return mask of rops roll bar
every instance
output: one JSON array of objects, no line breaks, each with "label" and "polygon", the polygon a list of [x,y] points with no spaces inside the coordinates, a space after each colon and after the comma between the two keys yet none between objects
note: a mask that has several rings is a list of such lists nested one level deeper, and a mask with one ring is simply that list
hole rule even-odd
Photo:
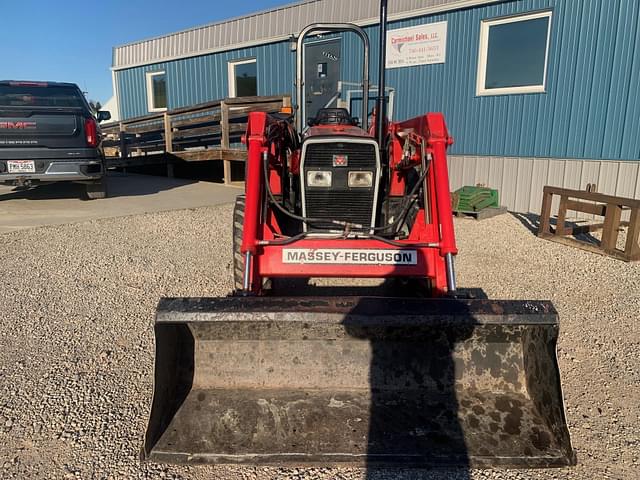
[{"label": "rops roll bar", "polygon": [[369,83],[369,40],[364,30],[356,25],[348,23],[315,23],[307,26],[301,31],[297,39],[296,54],[296,99],[299,107],[296,113],[296,125],[298,132],[302,132],[305,125],[304,112],[305,99],[304,90],[304,40],[313,33],[322,32],[341,32],[350,31],[355,33],[363,40],[364,55],[362,79],[363,97],[362,112],[361,116],[362,128],[367,129],[368,109]]}]

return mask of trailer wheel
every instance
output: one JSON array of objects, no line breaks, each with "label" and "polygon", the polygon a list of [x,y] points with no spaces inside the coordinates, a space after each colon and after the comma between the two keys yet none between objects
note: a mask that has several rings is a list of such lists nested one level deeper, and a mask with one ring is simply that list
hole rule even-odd
[{"label": "trailer wheel", "polygon": [[236,198],[233,214],[233,286],[234,290],[240,290],[243,288],[244,266],[244,259],[241,253],[242,237],[245,207],[245,195],[239,195]]}]

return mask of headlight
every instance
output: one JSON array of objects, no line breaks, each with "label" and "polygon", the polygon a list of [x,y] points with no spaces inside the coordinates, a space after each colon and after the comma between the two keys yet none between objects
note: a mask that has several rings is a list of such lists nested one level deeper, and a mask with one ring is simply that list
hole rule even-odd
[{"label": "headlight", "polygon": [[332,183],[332,171],[307,171],[307,185],[311,187],[330,187]]},{"label": "headlight", "polygon": [[369,171],[350,171],[348,174],[348,187],[371,187],[373,180],[373,172]]}]

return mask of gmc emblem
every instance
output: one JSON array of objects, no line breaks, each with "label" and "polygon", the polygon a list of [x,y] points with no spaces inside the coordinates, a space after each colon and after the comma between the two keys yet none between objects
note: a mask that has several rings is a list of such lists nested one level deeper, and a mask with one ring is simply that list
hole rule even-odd
[{"label": "gmc emblem", "polygon": [[37,123],[30,121],[19,121],[17,122],[0,122],[0,129],[37,129]]}]

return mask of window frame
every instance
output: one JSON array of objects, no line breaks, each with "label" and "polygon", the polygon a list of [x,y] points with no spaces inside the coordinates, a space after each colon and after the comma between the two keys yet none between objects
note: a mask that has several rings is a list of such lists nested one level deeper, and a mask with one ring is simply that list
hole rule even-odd
[{"label": "window frame", "polygon": [[[167,85],[166,77],[166,73],[165,69],[160,71],[152,71],[146,72],[147,99],[147,106],[148,112],[163,112],[167,111],[167,107],[155,107],[154,100],[153,81],[153,77],[161,75],[165,75],[165,89]],[[168,106],[168,87],[166,90],[167,102]]]},{"label": "window frame", "polygon": [[[553,10],[546,10],[530,13],[521,14],[505,17],[487,19],[481,20],[479,47],[476,92],[476,96],[487,96],[517,94],[540,93],[546,93],[547,75],[549,59],[552,19]],[[486,80],[486,72],[488,56],[489,34],[491,26],[520,22],[539,18],[548,18],[548,24],[543,77],[541,85],[534,85],[513,87],[485,88]]]},{"label": "window frame", "polygon": [[[239,65],[254,63],[256,64],[256,89],[257,90],[257,57],[252,57],[250,58],[246,58],[228,61],[228,94],[229,98],[237,98],[236,80],[235,71],[235,67]],[[256,92],[256,96],[258,92]]]}]

